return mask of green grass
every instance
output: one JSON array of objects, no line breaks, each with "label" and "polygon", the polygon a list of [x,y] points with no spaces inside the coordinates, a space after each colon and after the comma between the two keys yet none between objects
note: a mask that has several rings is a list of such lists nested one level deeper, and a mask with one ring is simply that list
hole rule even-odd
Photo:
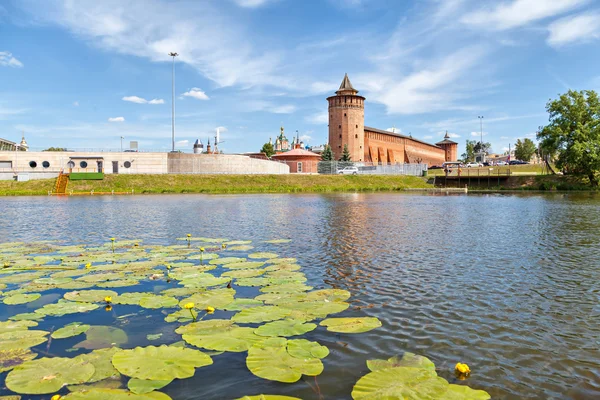
[{"label": "green grass", "polygon": [[[112,192],[132,192],[140,194],[181,193],[209,193],[213,194],[240,193],[254,193],[355,192],[396,191],[408,189],[433,189],[432,185],[427,183],[427,179],[421,177],[384,175],[280,175],[170,175],[106,175],[103,181],[70,181],[67,191],[80,192]],[[34,180],[26,182],[0,181],[0,195],[46,195],[55,188],[55,178],[46,180]]]}]

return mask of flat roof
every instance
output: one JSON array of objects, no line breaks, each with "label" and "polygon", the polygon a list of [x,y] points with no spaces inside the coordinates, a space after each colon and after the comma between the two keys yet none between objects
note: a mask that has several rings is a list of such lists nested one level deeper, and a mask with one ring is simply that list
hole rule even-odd
[{"label": "flat roof", "polygon": [[69,156],[69,158],[74,159],[102,159],[105,157],[97,156]]}]

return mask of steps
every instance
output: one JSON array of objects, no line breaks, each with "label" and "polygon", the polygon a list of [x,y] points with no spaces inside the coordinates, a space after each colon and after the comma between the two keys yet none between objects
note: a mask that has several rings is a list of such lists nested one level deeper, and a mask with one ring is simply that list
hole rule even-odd
[{"label": "steps", "polygon": [[58,194],[66,194],[66,192],[69,180],[69,174],[65,174],[61,171],[58,176],[56,182],[55,189],[55,193]]}]

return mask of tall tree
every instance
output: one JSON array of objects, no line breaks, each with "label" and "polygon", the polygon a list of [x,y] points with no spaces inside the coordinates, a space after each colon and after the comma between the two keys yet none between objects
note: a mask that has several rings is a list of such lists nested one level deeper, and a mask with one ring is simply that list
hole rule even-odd
[{"label": "tall tree", "polygon": [[265,153],[268,158],[270,158],[275,152],[272,143],[267,142],[267,143],[264,144],[261,149],[260,152]]},{"label": "tall tree", "polygon": [[328,144],[326,144],[323,152],[321,156],[321,160],[324,161],[332,161],[333,159],[333,154],[330,146]]},{"label": "tall tree", "polygon": [[343,150],[342,156],[339,161],[342,161],[347,162],[352,161],[351,158],[347,143],[346,145],[345,143]]},{"label": "tall tree", "polygon": [[491,149],[491,144],[488,142],[483,143],[480,141],[478,141],[474,146],[473,151],[474,149],[474,153],[480,153],[482,152],[486,154],[486,155],[490,153]]},{"label": "tall tree", "polygon": [[560,168],[572,173],[587,175],[592,186],[598,186],[598,179],[596,175],[600,168],[600,100],[597,93],[591,90],[577,91],[570,90],[566,93],[561,95],[558,99],[549,101],[545,107],[549,115],[549,124],[540,128],[537,137],[541,142],[541,148],[553,152],[557,155],[556,165]]},{"label": "tall tree", "polygon": [[530,138],[525,138],[522,142],[519,138],[515,145],[515,158],[519,160],[526,161],[530,161],[531,157],[535,154],[537,149],[535,144]]},{"label": "tall tree", "polygon": [[462,154],[461,157],[464,162],[467,162],[474,161],[474,155],[475,151],[474,149],[477,142],[474,140],[468,140],[467,138],[466,142],[466,146],[465,153]]}]

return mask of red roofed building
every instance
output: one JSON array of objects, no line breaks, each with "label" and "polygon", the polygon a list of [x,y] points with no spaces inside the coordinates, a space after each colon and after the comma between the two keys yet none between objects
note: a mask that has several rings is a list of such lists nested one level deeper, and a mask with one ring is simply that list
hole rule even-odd
[{"label": "red roofed building", "polygon": [[297,144],[295,149],[285,152],[276,154],[271,157],[274,161],[285,162],[290,168],[290,173],[318,173],[317,168],[318,164],[321,159],[320,155],[307,150],[301,149],[299,144]]}]

